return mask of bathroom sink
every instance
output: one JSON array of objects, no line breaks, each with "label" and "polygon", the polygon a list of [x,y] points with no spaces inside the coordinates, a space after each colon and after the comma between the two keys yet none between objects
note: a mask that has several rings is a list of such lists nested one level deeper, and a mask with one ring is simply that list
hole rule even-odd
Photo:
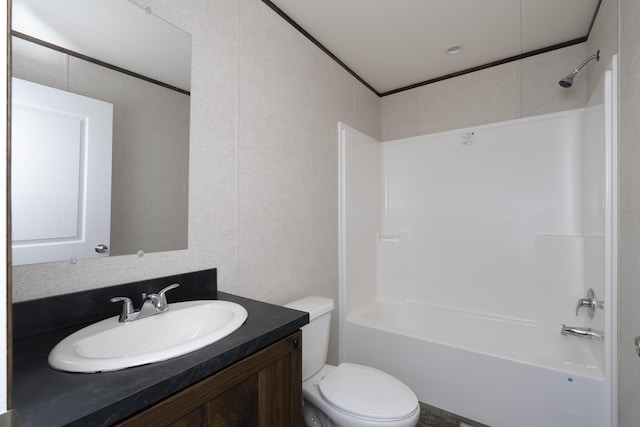
[{"label": "bathroom sink", "polygon": [[226,301],[212,300],[193,301],[170,303],[168,311],[125,323],[120,323],[117,315],[86,327],[70,335],[58,343],[49,354],[49,364],[56,369],[72,372],[97,372],[112,371],[162,361],[188,353],[214,343],[235,331],[244,323],[248,315],[247,311],[241,305]]}]

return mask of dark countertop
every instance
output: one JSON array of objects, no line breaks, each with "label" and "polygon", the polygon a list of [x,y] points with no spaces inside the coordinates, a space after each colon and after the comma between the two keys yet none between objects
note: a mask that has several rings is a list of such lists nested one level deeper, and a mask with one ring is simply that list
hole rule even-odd
[{"label": "dark countertop", "polygon": [[[241,304],[248,312],[248,318],[244,325],[232,334],[209,346],[186,355],[165,361],[118,371],[92,374],[62,372],[50,368],[47,361],[48,353],[59,340],[83,326],[78,326],[44,333],[14,341],[12,401],[19,414],[22,427],[84,426],[107,426],[122,420],[207,377],[273,343],[293,333],[308,322],[309,314],[216,291],[208,293],[208,299],[217,299],[231,301]],[[176,301],[167,293],[170,303]]]}]

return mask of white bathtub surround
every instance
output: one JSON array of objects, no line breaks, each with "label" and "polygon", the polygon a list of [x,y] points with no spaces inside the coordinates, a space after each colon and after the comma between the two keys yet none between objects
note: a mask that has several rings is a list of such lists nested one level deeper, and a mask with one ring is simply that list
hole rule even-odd
[{"label": "white bathtub surround", "polygon": [[[492,426],[615,426],[615,311],[615,255],[614,202],[616,174],[608,97],[603,84],[586,108],[382,143],[341,125],[341,333],[341,360],[366,364],[389,372],[414,389],[420,401]],[[576,305],[590,287],[606,305],[590,320],[585,309],[575,316]],[[559,334],[562,324],[605,331],[605,341],[591,341]]]},{"label": "white bathtub surround", "polygon": [[[561,371],[564,375],[578,375],[602,380],[604,374],[601,360],[596,356],[595,347],[602,346],[602,342],[579,339],[568,339],[559,333],[560,328],[554,328],[552,335],[546,328],[541,328],[532,322],[523,322],[423,304],[380,301],[370,307],[349,317],[347,327],[356,330],[356,325],[399,334],[408,339],[427,340],[439,345],[455,348],[452,353],[458,350],[475,352],[514,361],[541,368]],[[353,356],[357,351],[355,345],[348,344],[349,355]],[[407,373],[422,370],[415,366],[404,367]],[[389,366],[396,365],[396,357],[390,357]],[[359,354],[372,353],[366,346]],[[392,347],[388,352],[397,352],[397,347]],[[423,384],[424,389],[429,389],[429,384]],[[438,390],[432,390],[436,395]],[[479,369],[479,365],[472,368]]]}]

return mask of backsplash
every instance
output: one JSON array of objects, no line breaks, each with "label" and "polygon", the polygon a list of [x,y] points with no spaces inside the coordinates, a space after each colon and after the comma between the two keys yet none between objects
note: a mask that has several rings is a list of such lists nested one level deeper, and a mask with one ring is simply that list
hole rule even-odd
[{"label": "backsplash", "polygon": [[54,331],[91,323],[120,314],[123,305],[111,303],[110,299],[117,296],[127,296],[133,300],[135,306],[139,306],[142,292],[149,293],[156,292],[173,283],[179,283],[180,287],[172,290],[167,295],[170,302],[203,299],[214,297],[217,291],[217,269],[209,269],[199,271],[151,279],[119,285],[26,301],[13,304],[13,339],[17,340]]}]

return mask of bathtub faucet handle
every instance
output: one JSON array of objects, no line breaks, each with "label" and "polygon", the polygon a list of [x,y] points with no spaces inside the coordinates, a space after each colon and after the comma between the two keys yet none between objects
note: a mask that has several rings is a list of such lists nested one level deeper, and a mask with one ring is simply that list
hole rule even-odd
[{"label": "bathtub faucet handle", "polygon": [[576,307],[576,316],[578,316],[579,312],[579,310],[583,307],[587,307],[589,317],[591,318],[593,317],[591,314],[593,311],[591,300],[590,300],[586,298],[583,298],[579,299],[577,304]]},{"label": "bathtub faucet handle", "polygon": [[588,288],[587,297],[579,299],[576,308],[576,317],[579,313],[579,310],[583,307],[587,307],[587,313],[589,318],[593,319],[597,308],[604,309],[604,302],[597,300],[595,293],[592,288]]}]

